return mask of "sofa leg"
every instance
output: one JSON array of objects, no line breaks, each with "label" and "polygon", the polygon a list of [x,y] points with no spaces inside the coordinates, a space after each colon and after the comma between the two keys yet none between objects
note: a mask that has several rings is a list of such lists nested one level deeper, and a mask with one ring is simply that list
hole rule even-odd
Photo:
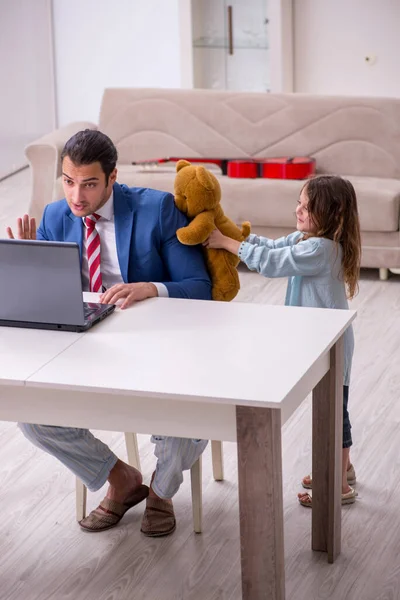
[{"label": "sofa leg", "polygon": [[380,280],[384,281],[388,279],[389,275],[389,271],[388,268],[380,268],[379,270],[379,274]]}]

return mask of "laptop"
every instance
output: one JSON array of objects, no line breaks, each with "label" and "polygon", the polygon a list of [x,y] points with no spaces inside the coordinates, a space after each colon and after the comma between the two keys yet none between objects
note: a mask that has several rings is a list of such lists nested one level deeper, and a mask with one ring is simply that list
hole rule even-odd
[{"label": "laptop", "polygon": [[113,312],[116,306],[97,303],[83,303],[79,247],[77,243],[28,240],[17,240],[1,239],[0,244],[0,326],[5,326],[84,332]]}]

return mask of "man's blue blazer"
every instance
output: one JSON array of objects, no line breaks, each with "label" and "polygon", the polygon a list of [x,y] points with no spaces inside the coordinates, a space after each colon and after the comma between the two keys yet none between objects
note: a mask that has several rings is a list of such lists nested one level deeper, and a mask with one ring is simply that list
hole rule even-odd
[{"label": "man's blue blazer", "polygon": [[[201,247],[193,247],[180,244],[176,236],[176,230],[188,224],[187,218],[176,208],[172,194],[146,188],[132,188],[115,183],[113,187],[115,232],[118,258],[122,277],[125,283],[142,282],[161,282],[167,287],[170,297],[180,298],[211,299],[211,282],[205,266]],[[65,199],[46,205],[36,238],[41,240],[75,242],[79,244],[82,257],[83,222],[82,218],[74,216]]]}]

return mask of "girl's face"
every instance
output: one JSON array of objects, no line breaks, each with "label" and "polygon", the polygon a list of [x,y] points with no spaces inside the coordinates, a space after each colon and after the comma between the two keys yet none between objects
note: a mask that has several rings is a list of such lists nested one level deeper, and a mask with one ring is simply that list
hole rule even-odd
[{"label": "girl's face", "polygon": [[316,229],[309,215],[308,210],[308,198],[306,192],[306,188],[304,188],[301,193],[299,200],[297,202],[296,214],[297,222],[297,230],[306,233],[316,233]]}]

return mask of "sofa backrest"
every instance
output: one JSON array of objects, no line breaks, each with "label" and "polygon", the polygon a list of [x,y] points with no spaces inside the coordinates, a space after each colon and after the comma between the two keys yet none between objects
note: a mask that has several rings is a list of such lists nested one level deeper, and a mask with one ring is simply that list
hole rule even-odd
[{"label": "sofa backrest", "polygon": [[206,90],[122,88],[111,88],[104,91],[99,122],[99,128],[112,138],[118,149],[120,163],[129,165],[133,161],[169,157],[185,157],[234,158],[309,155],[316,158],[318,172],[393,178],[400,178],[400,100],[385,98],[319,96],[302,94],[275,94]]}]

